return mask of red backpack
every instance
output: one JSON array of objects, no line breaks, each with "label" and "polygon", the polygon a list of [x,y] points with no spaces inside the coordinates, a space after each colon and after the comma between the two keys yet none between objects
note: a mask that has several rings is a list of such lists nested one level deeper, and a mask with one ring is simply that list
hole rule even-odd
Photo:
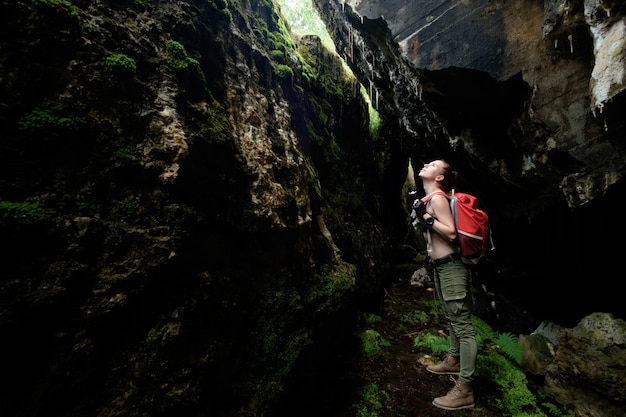
[{"label": "red backpack", "polygon": [[478,265],[486,256],[488,250],[494,248],[489,225],[489,219],[487,213],[478,207],[478,201],[476,197],[470,194],[452,191],[452,195],[448,195],[443,192],[437,192],[430,195],[427,200],[421,199],[426,204],[434,194],[440,194],[446,196],[449,200],[452,213],[457,231],[457,237],[458,251],[462,260],[466,265],[473,266]]}]

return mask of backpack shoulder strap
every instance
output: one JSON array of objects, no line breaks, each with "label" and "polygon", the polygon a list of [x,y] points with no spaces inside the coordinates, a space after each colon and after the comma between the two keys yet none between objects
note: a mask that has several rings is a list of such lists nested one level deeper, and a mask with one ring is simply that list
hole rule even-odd
[{"label": "backpack shoulder strap", "polygon": [[421,199],[423,201],[421,202],[427,203],[431,200],[434,195],[442,195],[449,199],[450,199],[450,196],[446,193],[442,191],[437,191],[428,195]]}]

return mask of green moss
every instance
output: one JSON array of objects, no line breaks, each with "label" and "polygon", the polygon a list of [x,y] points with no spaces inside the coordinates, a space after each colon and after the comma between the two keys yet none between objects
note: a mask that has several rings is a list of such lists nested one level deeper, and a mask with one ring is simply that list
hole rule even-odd
[{"label": "green moss", "polygon": [[423,347],[431,350],[436,353],[447,352],[449,349],[449,338],[440,336],[434,334],[430,332],[424,332],[415,337],[413,341],[413,347]]},{"label": "green moss", "polygon": [[281,50],[272,50],[271,53],[272,57],[276,62],[283,63],[285,59],[285,53]]},{"label": "green moss", "polygon": [[401,316],[400,321],[401,323],[411,325],[415,325],[429,322],[429,314],[425,311],[419,310],[415,310],[409,313],[405,313]]},{"label": "green moss", "polygon": [[233,19],[233,17],[229,9],[229,2],[226,0],[207,0],[209,3],[213,4],[214,7],[220,11],[220,14],[224,21],[231,23]]},{"label": "green moss", "polygon": [[229,142],[232,138],[233,129],[224,106],[216,100],[212,99],[208,107],[207,122],[204,130],[207,134],[207,141],[210,143],[224,143]]},{"label": "green moss", "polygon": [[492,349],[488,349],[477,356],[477,373],[483,375],[487,375],[491,382],[497,385],[500,396],[491,400],[496,403],[498,407],[508,411],[510,415],[515,417],[530,416],[540,417],[545,415],[538,406],[536,398],[532,392],[528,389],[528,382],[526,376],[522,370],[496,351]]},{"label": "green moss", "polygon": [[549,403],[542,404],[535,393],[529,389],[529,384],[524,371],[518,366],[521,359],[521,347],[517,338],[509,333],[499,333],[493,330],[488,324],[476,317],[473,317],[473,322],[476,333],[478,348],[478,353],[476,365],[476,374],[480,384],[493,385],[497,393],[494,397],[485,400],[494,404],[513,417],[545,417],[548,410],[549,415],[560,416],[567,415],[560,412],[554,413],[559,408]]},{"label": "green moss", "polygon": [[354,407],[356,411],[356,417],[378,417],[383,411],[385,407],[385,403],[389,401],[389,395],[385,390],[381,390],[375,382],[370,382],[361,389],[360,394],[361,399]]},{"label": "green moss", "polygon": [[250,360],[245,363],[246,371],[254,375],[247,379],[242,389],[251,399],[251,403],[259,409],[265,408],[268,402],[285,389],[284,384],[292,376],[293,368],[301,357],[303,349],[311,344],[310,330],[302,324],[306,317],[306,306],[301,293],[297,286],[311,277],[302,271],[287,268],[280,271],[274,271],[258,278],[260,284],[251,295],[255,301],[248,304],[255,310],[249,312],[249,316],[254,322],[249,328],[254,329],[250,334],[245,348]]},{"label": "green moss", "polygon": [[380,322],[383,320],[382,317],[376,314],[372,313],[365,313],[364,316],[366,324],[370,325],[371,324],[378,322]]},{"label": "green moss", "polygon": [[80,16],[78,11],[72,3],[66,0],[31,0],[35,10],[34,17],[37,20],[61,19],[63,21],[72,22],[76,24],[80,24]]},{"label": "green moss", "polygon": [[491,327],[491,326],[476,316],[472,316],[472,321],[475,331],[477,344],[480,350],[486,343],[496,338],[498,334]]},{"label": "green moss", "polygon": [[381,129],[382,124],[382,120],[378,111],[374,107],[372,100],[367,91],[365,87],[361,83],[360,88],[360,93],[365,100],[368,106],[369,123],[369,127],[371,136],[375,139],[379,137],[379,133]]},{"label": "green moss", "polygon": [[282,50],[282,51],[295,49],[292,39],[280,32],[273,32],[267,31],[267,38],[269,43],[270,49],[275,50]]},{"label": "green moss", "polygon": [[323,266],[321,272],[318,276],[322,285],[322,293],[325,298],[331,297],[344,292],[354,289],[355,284],[356,270],[355,266],[346,262],[339,262],[333,266],[328,264]]},{"label": "green moss", "polygon": [[166,45],[168,57],[168,62],[170,66],[175,72],[179,72],[186,71],[190,69],[199,70],[200,68],[199,62],[196,59],[189,57],[185,48],[182,44],[176,41],[172,40],[168,40]]},{"label": "green moss", "polygon": [[223,9],[228,8],[228,1],[226,0],[208,0],[209,2],[214,4],[218,9]]},{"label": "green moss", "polygon": [[287,65],[282,64],[278,64],[277,67],[278,68],[279,78],[283,79],[284,80],[293,80],[294,76],[294,73],[292,69]]},{"label": "green moss", "polygon": [[391,346],[391,343],[387,340],[377,331],[372,329],[368,329],[361,333],[362,348],[364,353],[369,356],[371,356],[381,352],[385,346],[386,347]]},{"label": "green moss", "polygon": [[305,166],[308,172],[309,185],[315,194],[318,200],[322,198],[322,191],[317,172],[313,163],[308,157],[304,161]]},{"label": "green moss", "polygon": [[137,147],[130,145],[123,145],[116,149],[114,153],[117,159],[128,160],[133,160],[140,157],[141,153]]},{"label": "green moss", "polygon": [[45,211],[35,204],[5,201],[0,201],[0,219],[7,222],[16,223],[20,225],[29,225],[41,222],[45,219]]},{"label": "green moss", "polygon": [[60,105],[51,101],[45,101],[27,115],[18,121],[18,126],[21,131],[28,134],[49,137],[60,137],[69,133],[78,131],[87,125],[85,120],[75,115],[67,114],[67,110]]},{"label": "green moss", "polygon": [[113,53],[109,53],[106,59],[106,65],[110,70],[118,73],[122,73],[135,74],[137,69],[136,67],[136,63],[134,59],[124,54]]}]

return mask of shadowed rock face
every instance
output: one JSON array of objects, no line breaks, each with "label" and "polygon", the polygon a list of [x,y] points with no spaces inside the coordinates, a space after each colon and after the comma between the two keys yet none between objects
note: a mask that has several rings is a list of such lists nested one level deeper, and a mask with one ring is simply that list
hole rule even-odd
[{"label": "shadowed rock face", "polygon": [[366,103],[352,80],[347,80],[339,60],[322,47],[318,38],[305,38],[296,46],[270,2],[179,1],[175,2],[74,1],[0,3],[2,20],[0,117],[3,127],[0,156],[0,240],[3,263],[0,272],[0,329],[4,338],[0,407],[3,415],[234,415],[244,408],[259,416],[280,394],[301,360],[308,366],[324,358],[352,330],[363,305],[378,305],[392,264],[388,234],[380,222],[380,191],[385,163],[375,152],[368,126]]}]

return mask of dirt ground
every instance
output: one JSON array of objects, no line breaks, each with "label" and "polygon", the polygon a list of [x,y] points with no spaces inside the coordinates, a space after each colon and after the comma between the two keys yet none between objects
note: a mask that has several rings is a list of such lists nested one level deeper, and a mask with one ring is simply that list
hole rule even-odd
[{"label": "dirt ground", "polygon": [[[453,412],[439,409],[432,405],[432,400],[436,397],[444,395],[454,385],[449,376],[432,374],[425,369],[428,364],[440,358],[427,349],[413,346],[414,337],[421,330],[432,330],[432,324],[408,322],[402,318],[409,316],[417,309],[431,307],[420,307],[435,299],[434,290],[429,287],[414,287],[406,280],[395,284],[388,293],[381,316],[383,320],[371,324],[372,328],[380,333],[382,337],[390,342],[390,346],[384,348],[384,352],[369,357],[364,356],[361,361],[361,371],[363,375],[376,381],[378,386],[389,395],[389,400],[378,413],[379,416],[398,417],[417,417],[454,415],[472,417],[501,416],[503,412],[490,406],[488,400],[480,395],[480,380],[477,375],[475,386],[475,408]],[[441,332],[447,332],[446,328],[436,329]]]},{"label": "dirt ground", "polygon": [[[436,375],[426,371],[425,366],[429,360],[440,358],[424,348],[412,346],[416,333],[424,329],[448,331],[430,323],[416,323],[406,319],[416,311],[431,309],[435,295],[432,288],[412,286],[408,278],[394,283],[385,295],[382,310],[376,314],[381,319],[364,325],[363,331],[370,329],[379,333],[390,344],[374,355],[366,355],[361,352],[361,339],[358,335],[335,357],[305,379],[297,382],[292,395],[285,406],[276,416],[323,417],[422,417],[433,416],[488,417],[505,415],[496,405],[497,401],[489,382],[477,374],[474,386],[475,398],[475,407],[471,409],[452,411],[441,410],[432,405],[432,399],[446,394],[453,384],[448,375]],[[373,402],[364,401],[362,394],[364,386],[373,383],[378,389],[379,407],[374,407]]]}]

